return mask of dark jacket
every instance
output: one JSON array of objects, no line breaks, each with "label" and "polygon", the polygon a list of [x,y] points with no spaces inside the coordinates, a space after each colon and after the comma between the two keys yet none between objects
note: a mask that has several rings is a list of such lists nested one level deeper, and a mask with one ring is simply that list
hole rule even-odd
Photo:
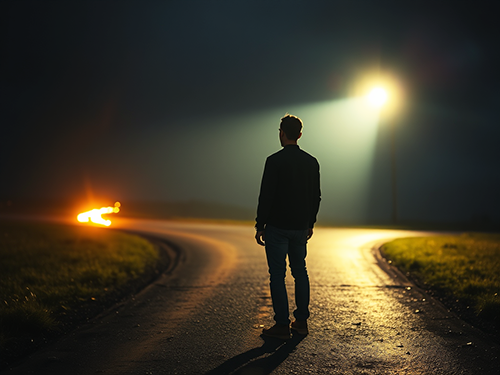
[{"label": "dark jacket", "polygon": [[313,228],[319,208],[321,197],[320,186],[319,163],[313,156],[300,149],[298,145],[287,145],[281,150],[267,158],[262,179],[257,211],[256,230],[263,230],[267,224],[278,228],[299,230]]}]

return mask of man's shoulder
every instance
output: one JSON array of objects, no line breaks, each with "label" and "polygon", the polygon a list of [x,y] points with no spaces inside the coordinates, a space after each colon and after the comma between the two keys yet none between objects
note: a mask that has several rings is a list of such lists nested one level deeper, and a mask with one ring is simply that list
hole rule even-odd
[{"label": "man's shoulder", "polygon": [[267,159],[271,159],[278,158],[283,154],[284,150],[284,148],[281,149],[268,156]]},{"label": "man's shoulder", "polygon": [[275,163],[280,161],[278,160],[282,160],[284,156],[284,148],[280,150],[279,150],[272,154],[267,157],[266,161],[269,165],[269,163]]},{"label": "man's shoulder", "polygon": [[304,149],[298,149],[300,150],[302,154],[311,159],[315,161],[317,161],[316,157],[315,157],[309,153],[303,150]]},{"label": "man's shoulder", "polygon": [[312,165],[318,165],[319,167],[319,163],[317,159],[312,155],[300,148],[298,150],[302,158]]},{"label": "man's shoulder", "polygon": [[280,160],[285,160],[289,158],[291,154],[295,155],[294,160],[299,154],[299,158],[306,159],[314,163],[319,164],[317,159],[312,155],[298,147],[288,148],[285,147],[280,150],[272,154],[267,157],[268,162],[277,162]]}]

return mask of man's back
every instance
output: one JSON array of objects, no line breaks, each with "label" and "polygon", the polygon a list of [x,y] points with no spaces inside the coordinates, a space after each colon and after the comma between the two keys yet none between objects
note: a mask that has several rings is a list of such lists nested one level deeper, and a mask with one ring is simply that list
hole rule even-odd
[{"label": "man's back", "polygon": [[308,229],[313,227],[315,222],[320,200],[319,171],[319,164],[315,158],[306,152],[300,149],[298,145],[287,145],[281,150],[267,158],[262,180],[257,217],[257,228],[269,224],[282,229]]}]

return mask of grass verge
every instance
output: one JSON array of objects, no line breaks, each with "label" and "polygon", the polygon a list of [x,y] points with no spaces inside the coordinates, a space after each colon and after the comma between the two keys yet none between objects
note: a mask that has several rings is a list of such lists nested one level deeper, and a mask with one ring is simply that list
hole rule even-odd
[{"label": "grass verge", "polygon": [[99,312],[136,281],[155,270],[160,257],[157,249],[149,242],[137,236],[99,227],[1,221],[0,227],[0,348],[5,361],[19,356],[37,341],[43,340],[95,315]]},{"label": "grass verge", "polygon": [[420,285],[439,298],[446,305],[455,311],[464,319],[490,332],[500,333],[500,234],[465,233],[461,235],[397,239],[384,245],[381,249],[385,257],[402,271],[406,273]]}]

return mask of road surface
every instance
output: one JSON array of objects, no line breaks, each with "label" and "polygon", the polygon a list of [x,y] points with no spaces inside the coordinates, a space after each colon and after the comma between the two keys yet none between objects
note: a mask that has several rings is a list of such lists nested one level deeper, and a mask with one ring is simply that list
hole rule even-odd
[{"label": "road surface", "polygon": [[[255,243],[253,228],[237,225],[115,219],[114,226],[144,233],[168,240],[177,252],[175,267],[131,300],[103,314],[93,321],[34,354],[20,365],[2,373],[11,374],[179,374],[499,374],[500,348],[478,331],[459,320],[378,259],[374,248],[391,238],[426,235],[430,233],[388,230],[318,228],[309,243],[307,263],[311,282],[311,304],[310,335],[306,337],[296,336],[287,342],[259,337],[263,326],[273,325],[266,263],[264,249]],[[288,272],[287,283],[293,304],[293,280]]]}]

